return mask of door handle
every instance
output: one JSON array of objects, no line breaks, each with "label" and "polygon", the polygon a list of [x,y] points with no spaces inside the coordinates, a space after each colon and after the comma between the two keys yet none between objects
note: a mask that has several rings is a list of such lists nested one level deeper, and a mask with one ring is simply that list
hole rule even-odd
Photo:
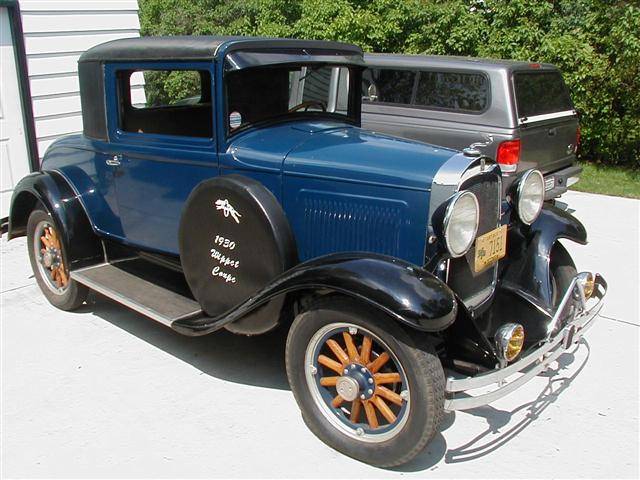
[{"label": "door handle", "polygon": [[119,166],[121,163],[122,155],[114,155],[111,159],[107,159],[105,163],[109,166]]},{"label": "door handle", "polygon": [[555,127],[548,130],[548,136],[555,136],[557,133],[557,127],[556,129]]}]

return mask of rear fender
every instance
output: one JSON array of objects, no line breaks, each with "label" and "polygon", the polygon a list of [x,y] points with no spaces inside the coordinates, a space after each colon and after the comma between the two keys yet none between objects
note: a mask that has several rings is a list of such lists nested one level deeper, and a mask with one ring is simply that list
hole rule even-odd
[{"label": "rear fender", "polygon": [[538,219],[529,227],[523,226],[514,230],[509,233],[510,252],[514,252],[503,278],[502,287],[520,295],[549,313],[553,314],[553,294],[550,276],[550,255],[554,245],[559,239],[568,239],[583,245],[587,243],[587,231],[580,221],[567,212],[553,205],[545,204]]},{"label": "rear fender", "polygon": [[454,294],[445,284],[430,273],[409,263],[392,257],[366,253],[341,253],[324,256],[299,265],[287,271],[241,304],[220,316],[174,322],[172,327],[178,331],[190,335],[204,335],[241,318],[270,300],[285,294],[297,294],[305,292],[332,292],[339,293],[376,308],[401,323],[420,331],[433,332],[444,330],[454,322],[457,312],[457,304]]},{"label": "rear fender", "polygon": [[36,172],[25,177],[16,185],[12,198],[9,219],[8,236],[9,240],[26,235],[28,218],[33,210],[40,204],[51,214],[53,222],[61,236],[70,271],[94,264],[103,258],[103,253],[100,241],[92,229],[85,211],[79,199],[67,181],[60,173],[53,171],[47,172]]}]

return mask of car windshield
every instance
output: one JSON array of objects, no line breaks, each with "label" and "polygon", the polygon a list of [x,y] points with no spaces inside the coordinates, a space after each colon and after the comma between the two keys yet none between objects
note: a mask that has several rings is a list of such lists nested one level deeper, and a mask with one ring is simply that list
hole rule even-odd
[{"label": "car windshield", "polygon": [[233,133],[252,124],[272,120],[278,120],[304,116],[319,117],[353,121],[355,114],[349,100],[351,93],[350,71],[349,67],[320,64],[307,64],[248,68],[227,73],[225,78],[227,101],[227,127],[229,132]]}]

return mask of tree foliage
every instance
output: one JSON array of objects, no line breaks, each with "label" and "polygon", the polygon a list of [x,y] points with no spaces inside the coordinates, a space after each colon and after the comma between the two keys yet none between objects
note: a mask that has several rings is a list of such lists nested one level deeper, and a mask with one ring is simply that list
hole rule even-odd
[{"label": "tree foliage", "polygon": [[489,57],[554,63],[562,70],[581,118],[583,158],[640,168],[640,6],[637,1],[611,0],[255,0],[140,0],[141,29],[144,35],[170,35],[185,34],[250,35],[339,40],[358,44],[366,51]]}]

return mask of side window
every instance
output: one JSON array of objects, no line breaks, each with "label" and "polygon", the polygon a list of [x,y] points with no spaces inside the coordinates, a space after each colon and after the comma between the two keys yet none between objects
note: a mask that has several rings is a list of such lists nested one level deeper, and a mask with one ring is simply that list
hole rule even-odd
[{"label": "side window", "polygon": [[410,105],[411,103],[416,75],[416,71],[406,70],[397,70],[387,69],[372,68],[365,70],[363,76],[363,102],[378,102]]},{"label": "side window", "polygon": [[126,132],[209,138],[213,138],[213,115],[211,97],[211,76],[209,70],[121,70],[117,72],[119,107],[119,128]]},{"label": "side window", "polygon": [[479,73],[466,73],[435,71],[421,71],[419,77],[414,105],[437,109],[460,110],[478,112],[482,111],[487,107],[489,100],[489,83],[487,78]]}]

